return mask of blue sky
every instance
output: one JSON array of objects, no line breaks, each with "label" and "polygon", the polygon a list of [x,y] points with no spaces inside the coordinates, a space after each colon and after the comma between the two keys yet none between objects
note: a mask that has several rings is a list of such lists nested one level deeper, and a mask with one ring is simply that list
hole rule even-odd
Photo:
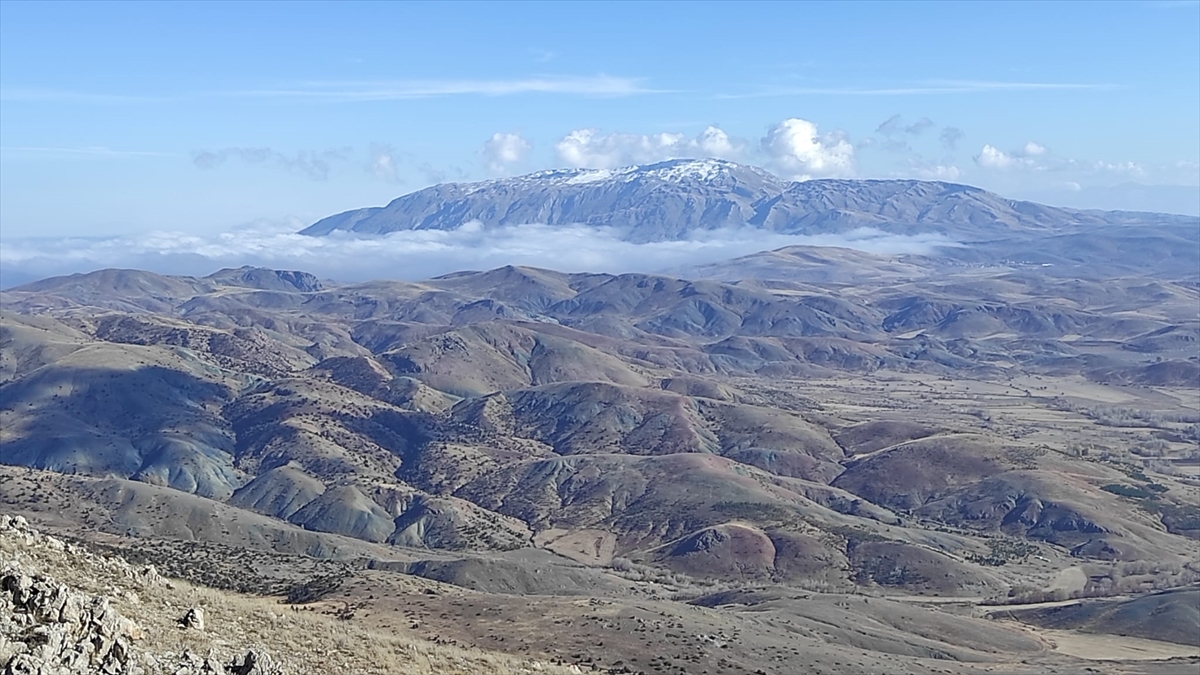
[{"label": "blue sky", "polygon": [[0,5],[0,231],[4,237],[103,236],[157,230],[198,233],[221,232],[260,219],[310,221],[341,210],[384,203],[401,194],[443,180],[470,180],[560,166],[604,166],[714,153],[798,177],[937,177],[1063,205],[1187,210],[1200,177],[1200,2],[732,4],[502,3],[471,4],[29,3],[6,1]]}]

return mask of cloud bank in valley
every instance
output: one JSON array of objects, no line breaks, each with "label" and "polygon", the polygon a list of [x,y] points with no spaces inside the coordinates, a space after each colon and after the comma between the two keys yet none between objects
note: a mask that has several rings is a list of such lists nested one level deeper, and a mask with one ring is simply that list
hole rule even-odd
[{"label": "cloud bank in valley", "polygon": [[321,238],[296,234],[305,223],[295,221],[270,223],[261,222],[226,232],[205,236],[175,232],[156,232],[143,235],[102,238],[37,239],[6,239],[0,242],[1,285],[7,288],[44,277],[109,268],[138,268],[165,274],[205,275],[222,268],[247,265],[308,271],[330,280],[357,281],[380,278],[416,280],[460,270],[493,268],[509,264],[530,265],[571,272],[653,272],[716,261],[791,245],[840,246],[881,254],[926,253],[955,243],[939,235],[901,236],[865,228],[838,235],[801,236],[776,234],[750,229],[708,231],[688,240],[637,244],[623,241],[618,229],[581,226],[550,226],[539,224],[486,228],[473,220],[454,230],[416,230],[369,238],[339,231]]}]

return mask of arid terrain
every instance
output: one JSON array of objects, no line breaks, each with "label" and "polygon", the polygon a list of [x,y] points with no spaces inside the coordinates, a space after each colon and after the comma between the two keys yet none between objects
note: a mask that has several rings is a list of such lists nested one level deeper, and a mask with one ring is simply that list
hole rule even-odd
[{"label": "arid terrain", "polygon": [[[1200,292],[1195,279],[1142,276],[1100,281],[1064,280],[1020,264],[975,266],[797,246],[693,272],[716,278],[562,273],[518,266],[423,281],[336,284],[302,273],[243,267],[196,279],[117,269],[50,279],[4,291],[0,349],[0,510],[103,556],[118,556],[212,591],[256,595],[286,616],[325,617],[350,633],[470,650],[490,658],[629,673],[1193,673],[1200,663],[1200,624],[1195,588],[1200,576]],[[756,271],[754,278],[723,282],[733,267]]]}]

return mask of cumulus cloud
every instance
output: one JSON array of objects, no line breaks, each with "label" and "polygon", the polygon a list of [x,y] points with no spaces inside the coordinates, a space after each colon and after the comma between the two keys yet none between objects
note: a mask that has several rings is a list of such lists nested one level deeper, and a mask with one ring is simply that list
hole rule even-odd
[{"label": "cumulus cloud", "polygon": [[1167,173],[1167,167],[1151,167],[1132,161],[1120,162],[1080,160],[1056,155],[1045,146],[1030,140],[1018,148],[1006,152],[986,143],[974,159],[977,165],[983,168],[1001,171],[1054,172],[1066,174],[1073,174],[1072,178],[1092,177],[1099,178],[1115,174],[1138,179]]},{"label": "cumulus cloud", "polygon": [[531,144],[519,134],[497,132],[485,142],[479,152],[490,172],[497,174],[506,174],[513,166],[523,161],[528,155],[532,148]]},{"label": "cumulus cloud", "polygon": [[[1047,155],[1048,151],[1046,147],[1033,141],[1029,141],[1019,148],[1008,152],[1003,151],[989,144],[985,144],[978,155],[974,158],[977,165],[983,168],[1002,170],[1015,169],[1023,169],[1044,170],[1051,167],[1051,164],[1041,159]],[[1059,164],[1071,164],[1072,160],[1058,160]]]},{"label": "cumulus cloud", "polygon": [[[694,138],[682,133],[665,132],[656,134],[606,133],[588,128],[571,131],[556,143],[555,150],[560,162],[578,168],[610,169],[637,164],[647,164],[676,158],[709,157],[728,159],[741,159],[747,155],[747,145],[716,126],[709,126]],[[841,133],[819,134],[815,123],[799,118],[790,118],[770,127],[759,143],[754,159],[788,177],[804,180],[812,178],[850,176],[854,174],[854,148]]]},{"label": "cumulus cloud", "polygon": [[962,175],[962,171],[957,166],[941,164],[929,164],[925,165],[915,165],[910,168],[909,174],[925,180],[947,181],[951,182],[959,180]]},{"label": "cumulus cloud", "polygon": [[769,128],[767,134],[761,141],[761,148],[766,157],[769,167],[788,177],[801,180],[823,177],[846,177],[854,175],[854,148],[841,133],[819,135],[816,123],[798,118],[789,118]]},{"label": "cumulus cloud", "polygon": [[732,159],[741,154],[743,145],[715,126],[710,126],[693,139],[682,133],[660,133],[647,135],[626,133],[602,133],[598,130],[588,128],[571,131],[555,144],[555,151],[560,161],[572,167],[583,168],[609,169],[638,164],[645,164],[679,158],[700,157],[716,157]]},{"label": "cumulus cloud", "polygon": [[878,253],[928,253],[937,247],[955,244],[939,234],[903,236],[866,228],[834,235],[794,236],[749,229],[709,231],[689,240],[649,243],[624,242],[618,229],[581,226],[551,226],[536,224],[487,228],[471,221],[456,229],[403,231],[380,237],[363,237],[341,231],[321,238],[295,234],[304,225],[296,221],[268,223],[260,222],[230,232],[208,235],[162,232],[126,237],[57,239],[6,239],[0,242],[0,264],[4,266],[6,283],[110,267],[135,268],[171,274],[205,275],[224,267],[249,265],[306,270],[322,277],[351,282],[376,278],[421,279],[457,270],[493,268],[507,264],[535,265],[566,271],[619,272],[653,272],[710,262],[790,245],[838,246]]},{"label": "cumulus cloud", "polygon": [[316,180],[326,180],[334,164],[349,159],[349,149],[329,149],[318,151],[299,151],[293,157],[266,147],[232,147],[217,150],[202,150],[193,154],[193,164],[199,168],[207,170],[213,169],[231,160],[235,160],[250,164],[261,165],[267,164],[274,165]]},{"label": "cumulus cloud", "polygon": [[1093,168],[1099,171],[1109,172],[1130,175],[1128,176],[1140,177],[1146,175],[1146,170],[1144,166],[1135,162],[1114,162],[1098,161],[1093,164]]},{"label": "cumulus cloud", "polygon": [[736,158],[744,152],[744,144],[734,139],[721,129],[714,126],[709,126],[697,137],[696,142],[700,150],[708,156],[729,159]]},{"label": "cumulus cloud", "polygon": [[1028,141],[1019,147],[1010,151],[1003,151],[992,145],[985,144],[979,154],[974,158],[977,165],[984,168],[998,170],[1045,172],[1073,172],[1081,174],[1116,173],[1139,177],[1147,175],[1147,168],[1139,163],[1131,162],[1087,161],[1057,155],[1044,145],[1033,141]]},{"label": "cumulus cloud", "polygon": [[1014,165],[1017,159],[989,144],[985,144],[982,148],[979,155],[974,158],[977,165],[984,168],[999,169],[1006,169]]}]

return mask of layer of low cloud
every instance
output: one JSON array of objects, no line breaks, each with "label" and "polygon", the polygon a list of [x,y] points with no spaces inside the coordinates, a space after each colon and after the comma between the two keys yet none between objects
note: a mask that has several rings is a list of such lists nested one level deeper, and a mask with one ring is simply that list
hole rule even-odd
[{"label": "layer of low cloud", "polygon": [[453,230],[400,231],[383,237],[366,237],[340,232],[322,238],[295,234],[304,224],[297,222],[261,223],[208,237],[166,231],[128,237],[4,240],[0,244],[5,286],[49,276],[114,267],[144,269],[161,273],[203,275],[225,267],[250,265],[310,271],[324,278],[352,281],[383,278],[415,280],[464,269],[487,269],[509,264],[533,265],[565,271],[620,272],[652,272],[711,262],[790,245],[840,246],[876,253],[925,253],[954,243],[939,235],[903,236],[865,229],[834,235],[790,236],[753,229],[710,231],[689,240],[638,244],[622,241],[620,230],[583,226],[550,226],[538,224],[487,228],[473,221]]}]

